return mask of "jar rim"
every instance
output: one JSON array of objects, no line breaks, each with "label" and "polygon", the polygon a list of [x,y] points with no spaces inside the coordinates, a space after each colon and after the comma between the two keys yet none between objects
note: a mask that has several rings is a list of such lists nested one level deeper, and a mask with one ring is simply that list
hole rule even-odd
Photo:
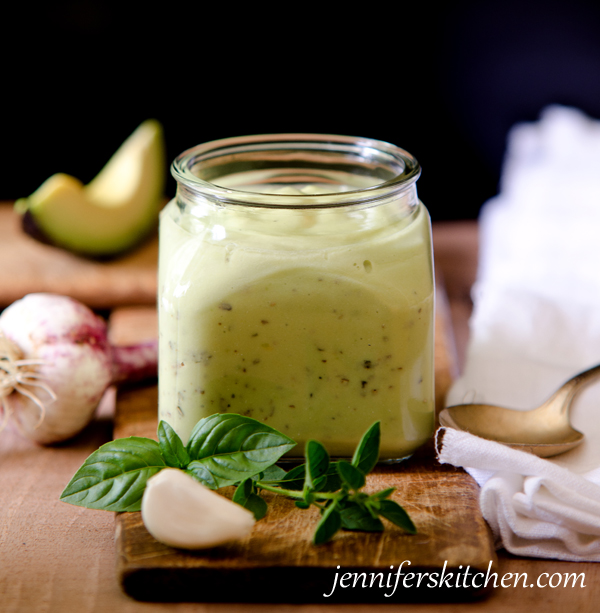
[{"label": "jar rim", "polygon": [[[221,204],[234,204],[253,207],[302,209],[340,207],[377,202],[410,189],[420,176],[421,168],[415,157],[403,149],[385,141],[358,137],[328,134],[304,133],[282,133],[278,134],[262,134],[225,138],[200,144],[181,153],[172,163],[171,172],[178,184],[178,189],[183,189],[188,195],[206,197]],[[284,160],[294,156],[309,155],[319,155],[324,164],[327,156],[338,161],[344,159],[353,160],[357,167],[361,165],[388,176],[379,183],[342,192],[325,192],[314,195],[298,194],[278,194],[247,191],[221,186],[197,175],[199,167],[218,167],[219,159],[242,160],[260,152]]]}]

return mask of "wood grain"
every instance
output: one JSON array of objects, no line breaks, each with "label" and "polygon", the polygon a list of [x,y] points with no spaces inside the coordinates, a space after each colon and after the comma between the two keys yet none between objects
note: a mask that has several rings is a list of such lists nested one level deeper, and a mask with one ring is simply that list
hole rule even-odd
[{"label": "wood grain", "polygon": [[[119,514],[116,518],[118,575],[125,593],[141,600],[164,601],[243,602],[274,601],[312,602],[387,602],[466,599],[483,596],[484,590],[455,588],[457,570],[470,567],[471,572],[486,572],[490,563],[496,571],[496,557],[488,529],[479,511],[477,485],[465,472],[450,466],[441,466],[435,461],[432,441],[405,463],[378,467],[368,479],[367,488],[374,491],[388,487],[397,488],[392,497],[406,508],[418,528],[418,535],[409,535],[389,523],[383,533],[341,532],[328,544],[316,548],[310,541],[319,516],[316,508],[301,512],[290,500],[274,495],[265,495],[269,503],[269,513],[244,541],[203,552],[185,552],[160,544],[145,530],[140,513]],[[116,438],[131,436],[155,437],[157,422],[157,387],[123,389],[118,395],[114,434]],[[441,400],[451,380],[454,358],[448,353],[452,337],[447,333],[443,293],[438,292],[436,359],[437,399]],[[385,597],[395,579],[388,575],[404,561],[410,562],[410,573],[455,573],[451,588],[433,590],[424,586],[397,590],[392,597]],[[131,343],[143,331],[143,320],[154,329],[153,313],[141,308],[115,312],[111,321],[114,340]],[[332,591],[338,566],[340,573],[370,573],[384,573],[383,588],[377,583],[371,588],[337,589],[329,599],[323,596]],[[264,591],[264,585],[277,586],[276,590]],[[238,586],[234,594],[229,587],[233,581]]]},{"label": "wood grain", "polygon": [[458,369],[465,363],[469,334],[469,328],[468,323],[473,305],[471,294],[471,288],[477,274],[479,241],[476,222],[471,220],[461,220],[434,223],[432,227],[436,276],[439,282],[444,288],[448,306],[444,314],[449,320],[448,330],[452,330],[452,336]]},{"label": "wood grain", "polygon": [[22,232],[20,218],[13,210],[12,203],[0,203],[0,309],[31,292],[52,292],[73,297],[93,308],[110,308],[123,305],[154,305],[156,300],[157,282],[156,275],[158,252],[158,240],[156,234],[129,253],[110,261],[102,262],[84,258],[56,247],[40,243]]}]

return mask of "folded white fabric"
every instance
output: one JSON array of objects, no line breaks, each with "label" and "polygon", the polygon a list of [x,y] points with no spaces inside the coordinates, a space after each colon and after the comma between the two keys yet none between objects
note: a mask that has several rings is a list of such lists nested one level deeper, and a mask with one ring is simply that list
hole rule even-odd
[{"label": "folded white fabric", "polygon": [[[535,408],[572,375],[600,363],[600,123],[571,108],[554,106],[546,108],[537,123],[517,125],[510,134],[499,195],[484,205],[480,218],[480,260],[477,280],[473,290],[474,309],[470,324],[470,340],[463,376],[452,386],[446,403],[483,402],[521,409]],[[464,433],[445,428],[438,454],[439,461],[465,467],[481,485],[481,510],[494,533],[498,545],[515,554],[569,560],[600,561],[600,381],[581,392],[572,408],[572,424],[586,435],[583,445],[549,461]]]}]

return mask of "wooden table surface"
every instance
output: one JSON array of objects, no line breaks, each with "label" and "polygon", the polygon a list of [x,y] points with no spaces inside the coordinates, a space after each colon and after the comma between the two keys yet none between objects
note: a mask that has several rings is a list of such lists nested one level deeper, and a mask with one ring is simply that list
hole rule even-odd
[{"label": "wooden table surface", "polygon": [[[596,612],[600,593],[600,565],[519,558],[499,552],[499,576],[505,575],[507,585],[512,583],[505,573],[527,573],[531,584],[540,576],[545,583],[555,573],[585,573],[585,587],[530,588],[518,587],[496,588],[488,599],[471,603],[376,605],[261,605],[143,603],[131,599],[120,590],[116,576],[113,514],[70,506],[58,501],[62,489],[87,456],[100,445],[112,438],[112,415],[115,401],[108,396],[93,423],[79,436],[67,444],[44,448],[24,440],[9,429],[0,434],[0,609],[1,613],[90,612],[130,613],[237,612],[281,611],[314,613],[325,611],[361,613],[376,610],[430,613],[469,610],[516,613],[542,610],[547,613],[561,611]],[[459,364],[463,362],[468,334],[467,322],[470,310],[469,290],[475,275],[477,252],[477,230],[475,222],[452,222],[434,225],[434,243],[437,270],[443,277],[447,290]]]}]

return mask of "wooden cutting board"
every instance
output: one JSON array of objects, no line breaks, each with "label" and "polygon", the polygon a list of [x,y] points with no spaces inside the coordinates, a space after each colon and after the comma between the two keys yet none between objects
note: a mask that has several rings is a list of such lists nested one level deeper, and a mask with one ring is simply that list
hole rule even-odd
[{"label": "wooden cutting board", "polygon": [[[116,518],[116,543],[118,558],[118,577],[125,592],[134,598],[152,601],[239,602],[388,602],[465,600],[484,596],[488,590],[473,588],[471,582],[474,572],[496,572],[497,561],[489,530],[479,511],[477,484],[463,470],[437,463],[431,442],[406,462],[395,466],[379,467],[368,477],[367,489],[397,488],[392,497],[406,508],[418,528],[418,535],[408,535],[388,523],[384,533],[341,532],[330,542],[316,548],[310,542],[319,515],[316,509],[298,510],[290,500],[274,495],[265,497],[270,505],[268,515],[258,522],[250,536],[243,541],[203,552],[185,552],[160,544],[145,530],[140,513],[118,514]],[[136,435],[155,438],[157,423],[157,387],[122,389],[118,395],[114,438]],[[440,403],[451,381],[454,364],[446,324],[446,312],[443,293],[439,292],[436,322],[436,395]],[[152,335],[156,329],[155,312],[137,309],[116,311],[111,321],[115,341],[126,342]],[[403,573],[413,572],[416,576],[402,575],[395,591],[396,571],[404,561]],[[338,587],[343,573],[353,573],[343,581],[350,587]]]},{"label": "wooden cutting board", "polygon": [[12,203],[0,203],[0,309],[31,292],[51,292],[71,296],[94,308],[110,308],[121,305],[154,305],[156,300],[157,282],[156,275],[158,255],[158,240],[155,234],[134,250],[123,256],[106,262],[101,262],[81,257],[59,248],[41,243],[24,233],[21,227],[21,217],[14,212]]}]

